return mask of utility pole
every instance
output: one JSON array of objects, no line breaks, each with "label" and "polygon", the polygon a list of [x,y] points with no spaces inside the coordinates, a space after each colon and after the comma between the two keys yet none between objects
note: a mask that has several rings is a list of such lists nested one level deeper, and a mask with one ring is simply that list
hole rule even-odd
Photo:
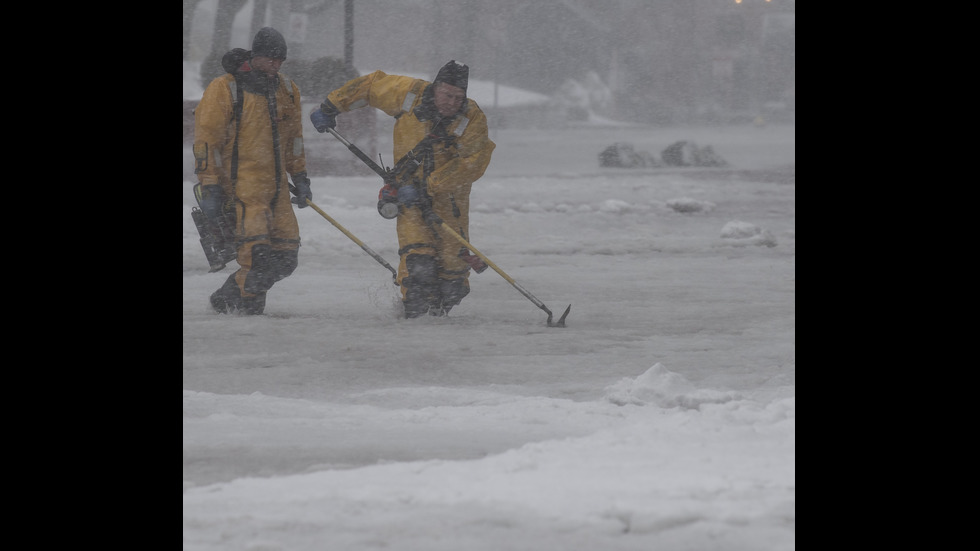
[{"label": "utility pole", "polygon": [[250,41],[262,27],[266,26],[267,0],[254,0],[253,5],[253,11],[250,29],[251,31],[249,37]]},{"label": "utility pole", "polygon": [[353,68],[353,33],[354,29],[353,20],[353,0],[345,0],[345,33],[344,60],[346,65]]}]

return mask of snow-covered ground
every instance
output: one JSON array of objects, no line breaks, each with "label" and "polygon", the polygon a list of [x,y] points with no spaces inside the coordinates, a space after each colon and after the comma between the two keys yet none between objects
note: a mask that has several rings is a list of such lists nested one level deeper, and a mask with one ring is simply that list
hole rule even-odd
[{"label": "snow-covered ground", "polygon": [[[446,318],[399,319],[398,292],[388,271],[310,207],[298,211],[303,243],[298,270],[270,291],[264,317],[228,317],[210,312],[208,297],[237,265],[210,274],[190,214],[193,202],[189,147],[184,149],[183,241],[183,551],[448,550],[795,550],[795,127],[779,125],[708,128],[583,125],[563,130],[498,130],[492,133],[498,146],[486,175],[473,186],[471,243],[557,315],[571,304],[566,328],[546,327],[547,315],[492,269],[471,276],[472,293]],[[397,265],[395,222],[381,218],[376,209],[379,177],[313,177],[314,203],[393,265]],[[712,146],[730,168],[599,168],[598,153],[616,141],[656,155],[678,139]],[[390,137],[381,135],[382,154],[390,160]]]}]

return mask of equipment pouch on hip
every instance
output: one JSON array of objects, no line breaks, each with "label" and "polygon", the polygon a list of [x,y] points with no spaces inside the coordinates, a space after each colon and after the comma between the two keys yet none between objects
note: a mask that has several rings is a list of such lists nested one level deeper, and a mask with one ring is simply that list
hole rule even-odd
[{"label": "equipment pouch on hip", "polygon": [[[210,268],[209,272],[219,271],[225,267],[227,263],[237,258],[237,253],[234,234],[235,218],[234,212],[224,211],[217,219],[209,218],[199,207],[192,207],[192,217],[200,236],[200,241]],[[194,188],[195,197],[200,203],[201,193],[201,184],[196,184]]]}]

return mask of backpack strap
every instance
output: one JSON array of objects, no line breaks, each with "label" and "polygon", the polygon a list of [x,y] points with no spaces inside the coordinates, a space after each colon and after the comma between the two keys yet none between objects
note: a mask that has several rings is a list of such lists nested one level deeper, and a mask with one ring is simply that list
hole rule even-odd
[{"label": "backpack strap", "polygon": [[275,171],[276,190],[270,205],[274,210],[282,186],[281,177],[282,170],[280,152],[280,139],[279,130],[277,122],[277,113],[278,109],[276,100],[277,92],[277,88],[268,87],[266,91],[266,98],[271,125]]},{"label": "backpack strap", "polygon": [[222,68],[228,73],[234,75],[234,80],[229,82],[230,92],[233,100],[236,131],[232,154],[230,177],[233,189],[237,180],[238,158],[238,137],[241,118],[244,92],[237,72],[252,58],[252,52],[241,48],[234,48],[223,55],[221,62]]},{"label": "backpack strap", "polygon": [[237,181],[237,174],[239,157],[238,148],[240,127],[243,108],[243,99],[244,95],[237,74],[234,74],[234,80],[229,82],[229,86],[233,100],[235,123],[235,136],[232,153],[230,176],[233,192]]}]

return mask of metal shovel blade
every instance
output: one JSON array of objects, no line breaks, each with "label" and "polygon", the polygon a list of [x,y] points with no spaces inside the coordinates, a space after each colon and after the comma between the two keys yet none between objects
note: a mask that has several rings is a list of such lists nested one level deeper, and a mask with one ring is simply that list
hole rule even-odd
[{"label": "metal shovel blade", "polygon": [[557,322],[552,322],[552,316],[549,315],[547,322],[548,327],[566,327],[565,320],[570,311],[570,303]]}]

